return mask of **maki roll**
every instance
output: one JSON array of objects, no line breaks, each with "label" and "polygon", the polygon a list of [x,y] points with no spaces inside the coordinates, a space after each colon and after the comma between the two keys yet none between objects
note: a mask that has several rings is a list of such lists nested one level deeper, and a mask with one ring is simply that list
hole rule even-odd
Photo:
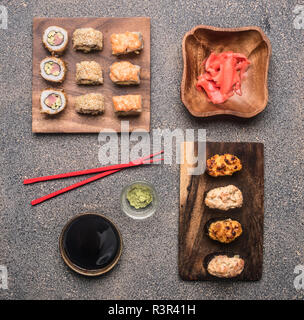
[{"label": "maki roll", "polygon": [[66,48],[68,43],[68,34],[66,30],[60,27],[56,26],[50,26],[44,31],[43,36],[43,43],[47,50],[48,50],[53,54],[62,54]]},{"label": "maki roll", "polygon": [[91,94],[87,94],[79,96],[75,98],[75,109],[78,113],[83,114],[85,114],[98,115],[103,113],[105,108],[104,105],[104,97],[102,94],[96,93],[89,93]]},{"label": "maki roll", "polygon": [[140,84],[140,66],[136,65],[134,65],[131,63],[127,61],[123,61],[119,62],[114,62],[110,67],[110,75],[109,75],[112,82],[118,85],[129,85]]},{"label": "maki roll", "polygon": [[101,51],[103,48],[103,36],[102,32],[92,28],[79,28],[74,31],[72,39],[74,51],[75,50],[83,51],[84,53],[88,53],[92,51]]},{"label": "maki roll", "polygon": [[44,59],[43,59],[40,64],[40,73],[43,78],[48,81],[53,82],[60,83],[64,81],[66,72],[66,67],[64,61],[58,58],[52,57],[48,57]]},{"label": "maki roll", "polygon": [[67,98],[63,90],[51,89],[46,89],[41,92],[40,101],[41,113],[44,113],[52,115],[57,114],[63,110],[66,106],[67,102]]},{"label": "maki roll", "polygon": [[140,95],[126,95],[122,96],[113,96],[112,98],[114,110],[115,114],[119,116],[139,115],[142,111],[142,96]]},{"label": "maki roll", "polygon": [[111,36],[112,54],[115,55],[120,55],[127,54],[133,52],[137,54],[139,54],[142,49],[144,48],[143,39],[141,32],[126,32],[124,33],[116,34],[112,34]]},{"label": "maki roll", "polygon": [[88,85],[98,85],[103,84],[103,78],[102,69],[100,64],[94,61],[81,61],[80,63],[76,63],[76,82],[77,84]]}]

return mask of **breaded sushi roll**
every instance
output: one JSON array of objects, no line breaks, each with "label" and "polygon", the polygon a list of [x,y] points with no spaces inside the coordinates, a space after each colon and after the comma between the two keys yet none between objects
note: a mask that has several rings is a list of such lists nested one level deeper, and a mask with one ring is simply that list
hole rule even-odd
[{"label": "breaded sushi roll", "polygon": [[104,97],[102,94],[96,93],[89,93],[91,94],[87,94],[79,96],[75,98],[75,109],[78,113],[95,115],[102,114],[104,111]]},{"label": "breaded sushi roll", "polygon": [[61,83],[64,81],[66,73],[66,69],[65,62],[62,60],[58,58],[54,57],[48,57],[44,59],[43,59],[40,64],[40,73],[43,78],[48,81],[52,82]]},{"label": "breaded sushi roll", "polygon": [[131,63],[127,61],[122,61],[120,62],[116,62],[111,65],[110,70],[110,79],[111,79],[113,83],[120,85],[129,85],[140,84],[140,66],[136,65],[134,65]]},{"label": "breaded sushi roll", "polygon": [[141,95],[126,95],[122,96],[112,96],[114,111],[118,116],[139,115],[142,111],[142,99]]},{"label": "breaded sushi roll", "polygon": [[124,33],[116,34],[112,34],[111,36],[112,54],[115,55],[119,55],[126,54],[132,52],[139,54],[140,52],[143,48],[143,38],[141,33],[139,32],[126,32]]},{"label": "breaded sushi roll", "polygon": [[98,85],[103,84],[103,78],[102,69],[99,63],[98,63],[94,61],[80,61],[82,62],[76,64],[76,83],[78,84],[93,85]]},{"label": "breaded sushi roll", "polygon": [[47,50],[48,50],[53,54],[62,54],[66,48],[68,43],[68,32],[64,29],[60,27],[56,26],[50,26],[44,31],[43,36],[43,43]]},{"label": "breaded sushi roll", "polygon": [[67,102],[67,98],[63,90],[57,89],[53,89],[49,88],[51,89],[46,89],[41,92],[40,101],[41,113],[45,113],[51,115],[57,114],[63,110],[66,106]]},{"label": "breaded sushi roll", "polygon": [[73,44],[73,48],[76,50],[83,51],[83,52],[88,53],[92,51],[101,51],[103,48],[103,36],[102,32],[92,28],[79,28],[74,31],[72,39]]}]

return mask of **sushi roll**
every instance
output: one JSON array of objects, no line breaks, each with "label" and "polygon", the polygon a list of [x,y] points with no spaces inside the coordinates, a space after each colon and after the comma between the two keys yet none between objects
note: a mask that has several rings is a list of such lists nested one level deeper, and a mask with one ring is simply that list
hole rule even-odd
[{"label": "sushi roll", "polygon": [[103,48],[103,36],[102,32],[92,28],[79,28],[74,31],[72,39],[74,51],[75,50],[83,51],[84,53],[88,53],[92,51],[101,51]]},{"label": "sushi roll", "polygon": [[131,85],[140,84],[140,66],[136,65],[134,65],[131,63],[127,61],[123,61],[119,62],[114,62],[110,67],[110,75],[109,75],[112,82],[118,85]]},{"label": "sushi roll", "polygon": [[58,58],[52,57],[48,57],[44,59],[43,59],[40,64],[40,73],[43,78],[48,81],[52,82],[61,83],[64,81],[66,72],[66,67],[64,61]]},{"label": "sushi roll", "polygon": [[85,114],[98,115],[103,113],[105,108],[104,107],[104,97],[102,94],[96,93],[89,93],[91,94],[87,94],[79,96],[75,98],[75,109],[78,113],[83,114]]},{"label": "sushi roll", "polygon": [[112,98],[114,110],[115,114],[119,116],[139,115],[142,111],[142,99],[141,95],[126,95],[122,96],[113,96]]},{"label": "sushi roll", "polygon": [[103,78],[102,69],[100,64],[94,61],[81,61],[80,63],[76,63],[76,82],[77,84],[88,85],[98,85],[103,84]]},{"label": "sushi roll", "polygon": [[57,114],[63,110],[66,106],[67,102],[67,98],[63,90],[51,89],[46,89],[41,92],[40,101],[41,113],[45,113],[51,115]]},{"label": "sushi roll", "polygon": [[43,36],[43,43],[47,50],[48,50],[53,54],[62,54],[66,48],[68,43],[68,32],[64,29],[60,27],[56,26],[50,26],[44,31]]},{"label": "sushi roll", "polygon": [[144,48],[143,39],[141,32],[126,32],[124,33],[116,34],[112,34],[111,36],[112,54],[115,55],[120,55],[127,54],[133,52],[137,54],[139,54],[142,49]]}]

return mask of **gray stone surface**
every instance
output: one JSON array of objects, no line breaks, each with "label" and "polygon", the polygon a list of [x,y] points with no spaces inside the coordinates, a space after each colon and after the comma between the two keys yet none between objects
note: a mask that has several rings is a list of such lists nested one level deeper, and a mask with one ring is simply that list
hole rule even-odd
[{"label": "gray stone surface", "polygon": [[[0,200],[0,264],[8,266],[9,280],[9,290],[0,290],[0,299],[167,299],[303,299],[303,290],[298,292],[293,288],[294,266],[304,264],[303,157],[303,60],[303,30],[294,29],[292,11],[297,2],[292,0],[192,1],[140,0],[136,1],[66,0],[37,0],[27,1],[5,0],[0,3],[8,7],[9,15],[9,30],[0,30],[0,87],[1,155]],[[262,281],[254,283],[218,283],[184,282],[179,279],[177,265],[178,206],[179,196],[179,169],[178,164],[138,169],[122,172],[34,207],[29,206],[30,200],[78,180],[58,181],[30,186],[22,186],[22,178],[97,166],[99,145],[95,134],[31,134],[32,16],[150,16],[152,25],[151,71],[152,75],[152,107],[151,122],[152,128],[206,128],[209,141],[257,141],[265,143],[265,195],[264,268]],[[181,41],[184,33],[199,23],[223,27],[254,25],[261,26],[271,41],[273,50],[269,74],[269,105],[263,113],[251,120],[221,119],[196,119],[189,114],[180,101],[179,93],[182,70]],[[95,279],[88,279],[72,273],[64,264],[58,252],[58,236],[64,224],[76,214],[85,211],[102,212],[115,221],[122,231],[124,242],[124,251],[118,266],[108,275]],[[122,186],[134,179],[138,178],[150,180],[155,185],[161,198],[159,211],[152,217],[144,221],[135,222],[120,212],[119,195]]]}]

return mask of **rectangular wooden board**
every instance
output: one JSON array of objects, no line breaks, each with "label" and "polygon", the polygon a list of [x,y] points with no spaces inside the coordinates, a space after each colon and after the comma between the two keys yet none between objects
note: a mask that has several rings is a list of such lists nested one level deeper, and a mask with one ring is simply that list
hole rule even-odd
[{"label": "rectangular wooden board", "polygon": [[[38,133],[87,133],[113,130],[117,132],[121,132],[121,120],[129,120],[129,130],[122,130],[127,131],[139,130],[140,131],[150,131],[150,18],[146,17],[118,18],[33,18],[33,67],[32,90],[32,131]],[[40,76],[40,61],[51,54],[44,47],[42,41],[42,36],[45,29],[51,25],[60,26],[67,30],[69,35],[69,41],[68,46],[62,58],[67,64],[68,71],[65,81],[60,85],[49,83]],[[142,33],[144,42],[144,48],[140,54],[131,53],[127,55],[119,57],[112,55],[111,50],[110,35],[113,33],[122,33],[126,31],[137,31]],[[87,53],[72,50],[72,34],[76,28],[91,27],[101,31],[104,37],[104,47],[102,51]],[[126,60],[134,64],[141,66],[141,81],[140,85],[134,86],[118,86],[112,83],[109,77],[109,68],[112,62]],[[54,116],[45,115],[40,113],[40,93],[43,89],[56,87],[63,88],[68,96],[68,104],[65,110]],[[104,80],[104,85],[96,86],[77,85],[75,81],[76,63],[85,60],[94,60],[101,64],[103,70]],[[112,95],[125,95],[127,94],[138,94],[142,95],[143,101],[143,109],[142,114],[138,116],[118,117],[114,114],[112,103]],[[105,114],[97,116],[83,115],[77,113],[74,109],[74,97],[80,95],[93,92],[100,93],[105,96]]]},{"label": "rectangular wooden board", "polygon": [[[206,270],[206,257],[213,253],[239,254],[245,261],[245,267],[241,275],[232,280],[255,281],[260,279],[262,275],[263,251],[263,230],[264,208],[264,146],[260,143],[244,143],[206,142],[206,158],[198,161],[205,161],[214,155],[229,153],[239,157],[243,165],[242,170],[230,176],[213,178],[205,173],[200,175],[188,175],[188,169],[197,166],[186,162],[186,148],[184,144],[184,163],[180,167],[180,205],[179,228],[179,273],[182,279],[187,280],[221,280],[208,274]],[[231,210],[225,212],[208,208],[204,203],[206,193],[211,189],[225,186],[230,184],[237,186],[243,192],[243,204],[242,208]],[[204,229],[207,221],[213,218],[234,218],[242,224],[243,234],[231,244],[222,244],[209,238]],[[197,155],[198,143],[188,142],[188,153],[193,147],[195,156]]]}]

